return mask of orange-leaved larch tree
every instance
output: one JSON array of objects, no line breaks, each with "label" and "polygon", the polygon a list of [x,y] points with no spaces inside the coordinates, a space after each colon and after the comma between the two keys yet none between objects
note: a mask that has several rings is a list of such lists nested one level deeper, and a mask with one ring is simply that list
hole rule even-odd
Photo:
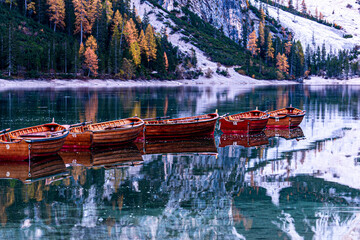
[{"label": "orange-leaved larch tree", "polygon": [[94,13],[92,8],[91,1],[85,0],[71,0],[73,1],[75,17],[75,34],[80,32],[80,43],[84,42],[83,41],[83,35],[87,33],[91,33],[93,20],[93,13]]},{"label": "orange-leaved larch tree", "polygon": [[137,41],[138,37],[138,33],[134,22],[132,18],[130,18],[126,23],[124,29],[125,37],[127,42],[130,47],[132,43]]},{"label": "orange-leaved larch tree", "polygon": [[168,58],[166,52],[164,52],[164,64],[166,71],[168,71],[169,65]]},{"label": "orange-leaved larch tree", "polygon": [[89,48],[87,48],[84,55],[85,59],[84,61],[85,65],[85,67],[89,70],[88,77],[90,74],[90,72],[97,76],[98,64],[98,58],[96,54],[93,49]]},{"label": "orange-leaved larch tree", "polygon": [[136,67],[140,65],[141,61],[141,51],[139,45],[137,41],[133,42],[132,42],[130,46],[130,52],[132,56],[133,62],[134,63]]},{"label": "orange-leaved larch tree", "polygon": [[105,0],[103,7],[103,8],[105,12],[107,23],[109,24],[112,19],[114,13],[113,10],[112,2],[109,0]]},{"label": "orange-leaved larch tree", "polygon": [[279,52],[276,58],[277,62],[276,65],[278,69],[279,70],[283,72],[288,73],[289,66],[288,64],[286,55],[284,54],[281,55]]},{"label": "orange-leaved larch tree", "polygon": [[292,43],[293,42],[289,41],[285,43],[285,51],[286,55],[289,55],[291,51]]},{"label": "orange-leaved larch tree", "polygon": [[94,52],[96,52],[98,48],[97,42],[95,38],[91,35],[90,35],[86,42],[85,46],[87,47],[85,48],[90,48],[94,50]]},{"label": "orange-leaved larch tree", "polygon": [[251,53],[253,56],[258,54],[259,48],[257,46],[257,39],[255,29],[249,36],[248,45],[247,43],[247,48]]},{"label": "orange-leaved larch tree", "polygon": [[155,36],[154,34],[154,30],[153,28],[149,23],[146,29],[145,34],[147,44],[147,48],[146,55],[149,63],[150,60],[156,60],[157,47],[156,42]]},{"label": "orange-leaved larch tree", "polygon": [[54,32],[56,31],[56,27],[64,28],[65,26],[65,4],[64,0],[47,0],[47,3],[49,6],[48,12],[50,21],[53,22],[54,26]]},{"label": "orange-leaved larch tree", "polygon": [[274,57],[274,51],[275,51],[273,47],[272,39],[272,35],[269,31],[269,34],[267,40],[267,50],[266,55],[269,59],[273,59]]},{"label": "orange-leaved larch tree", "polygon": [[85,45],[86,47],[86,49],[84,55],[84,60],[85,66],[89,71],[88,75],[90,75],[90,71],[91,72],[96,76],[98,73],[97,74],[98,66],[98,57],[96,53],[98,46],[95,38],[91,35],[87,40]]},{"label": "orange-leaved larch tree", "polygon": [[259,38],[261,48],[263,45],[264,47],[265,41],[265,37],[264,28],[264,24],[261,20],[259,24],[259,30],[258,28],[259,34]]},{"label": "orange-leaved larch tree", "polygon": [[141,48],[141,53],[146,55],[147,50],[148,52],[148,47],[145,35],[143,30],[141,30],[138,41],[139,42],[140,50]]}]

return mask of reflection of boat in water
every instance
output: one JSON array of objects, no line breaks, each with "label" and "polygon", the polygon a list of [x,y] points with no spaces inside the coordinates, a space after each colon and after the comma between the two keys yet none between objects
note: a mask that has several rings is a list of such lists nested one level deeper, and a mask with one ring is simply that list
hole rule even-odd
[{"label": "reflection of boat in water", "polygon": [[54,123],[50,123],[41,125],[25,128],[13,131],[11,131],[8,129],[0,131],[0,159],[7,161],[21,161],[29,159],[29,154],[31,157],[44,156],[50,156],[56,154],[62,147],[69,132],[65,130],[61,125]]},{"label": "reflection of boat in water", "polygon": [[264,130],[268,121],[269,117],[268,113],[256,110],[252,110],[254,111],[245,112],[228,116],[221,117],[219,121],[221,131],[226,134],[232,134],[260,132]]},{"label": "reflection of boat in water", "polygon": [[245,147],[253,147],[258,146],[265,145],[269,144],[268,138],[263,131],[259,133],[255,134],[222,134],[220,140],[219,147],[224,147],[232,145],[237,145]]},{"label": "reflection of boat in water", "polygon": [[[69,174],[69,173],[62,159],[59,155],[52,155],[54,156],[40,157],[34,158],[30,160],[30,166],[28,162],[13,162],[15,161],[0,162],[0,179],[18,179],[23,182],[30,182],[40,180],[46,178],[46,179],[57,176],[65,176]],[[50,179],[51,182],[54,179]]]},{"label": "reflection of boat in water", "polygon": [[268,127],[291,128],[299,126],[299,125],[302,121],[305,115],[306,111],[295,108],[291,106],[285,108],[269,112],[270,117],[266,127]]},{"label": "reflection of boat in water", "polygon": [[88,167],[103,166],[107,167],[112,166],[112,167],[132,165],[137,165],[143,162],[141,153],[138,149],[135,144],[128,144],[112,148],[98,149],[94,149],[90,150],[88,149],[84,149],[80,151],[74,151],[63,149],[59,154],[63,159],[65,163],[70,165],[77,164],[82,165]]},{"label": "reflection of boat in water", "polygon": [[297,127],[295,128],[290,128],[292,129],[286,128],[269,128],[265,130],[265,133],[268,138],[275,137],[281,137],[287,139],[296,139],[303,138],[305,137],[301,127]]},{"label": "reflection of boat in water", "polygon": [[181,118],[162,120],[145,121],[145,135],[146,139],[151,138],[178,138],[196,136],[203,135],[212,135],[214,132],[216,123],[219,116],[217,113],[210,113],[212,114],[207,114],[196,116]]},{"label": "reflection of boat in water", "polygon": [[92,147],[125,144],[133,142],[139,135],[143,131],[144,123],[140,118],[134,117],[130,118],[112,121],[93,124],[77,124],[69,126],[63,126],[69,129],[70,133],[66,139],[64,146],[64,148],[88,148]]},{"label": "reflection of boat in water", "polygon": [[173,139],[168,141],[160,140],[147,140],[145,143],[141,142],[137,143],[138,148],[141,149],[142,154],[155,154],[178,153],[200,153],[212,155],[217,155],[217,150],[214,138],[192,138],[190,139]]}]

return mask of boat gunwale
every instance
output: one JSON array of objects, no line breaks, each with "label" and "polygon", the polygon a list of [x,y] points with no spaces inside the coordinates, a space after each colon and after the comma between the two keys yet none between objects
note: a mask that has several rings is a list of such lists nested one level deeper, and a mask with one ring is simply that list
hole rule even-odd
[{"label": "boat gunwale", "polygon": [[[66,137],[69,133],[69,131],[65,129],[62,125],[55,123],[48,123],[40,125],[32,126],[2,133],[1,132],[0,136],[4,136],[9,135],[11,140],[12,141],[8,141],[0,140],[0,144],[19,144],[23,142],[30,143],[45,142],[49,141],[58,140]],[[29,133],[26,134],[43,133],[47,133],[47,132],[51,133],[55,133],[56,132],[62,134],[61,136],[47,137],[41,137],[33,138],[30,136],[22,137],[22,135],[14,136],[13,137],[13,133],[15,133],[23,131],[29,129],[36,129],[44,127],[48,127],[51,126],[55,126],[59,128],[61,128],[61,130],[52,132],[50,131],[41,131]]]},{"label": "boat gunwale", "polygon": [[38,139],[24,138],[23,139],[25,142],[30,143],[46,142],[50,141],[59,140],[65,138],[69,135],[69,131],[65,131],[61,136],[47,137]]},{"label": "boat gunwale", "polygon": [[[144,126],[145,123],[143,122],[138,124],[135,125],[135,123],[132,127],[126,128],[128,127],[121,127],[122,125],[114,127],[114,128],[99,130],[92,130],[88,129],[82,132],[81,131],[80,134],[82,133],[89,132],[96,133],[100,133],[115,132],[128,130],[132,129],[136,129],[141,127]],[[75,133],[75,134],[79,134],[80,133]]]},{"label": "boat gunwale", "polygon": [[[140,118],[136,117],[130,117],[128,118],[120,119],[97,123],[87,124],[84,126],[77,126],[69,129],[69,132],[72,134],[82,134],[87,132],[92,133],[99,133],[115,131],[124,130],[128,130],[133,128],[137,128],[143,126],[144,126],[145,122]],[[129,119],[135,119],[138,121],[134,121],[134,123],[131,128],[122,127],[122,126],[127,125],[131,125],[131,123],[124,124],[113,127],[108,129],[104,129],[98,130],[89,129],[89,127],[99,125],[101,126],[103,124],[115,122],[124,120],[128,120]],[[81,127],[87,127],[87,129],[77,132],[72,132],[73,129],[81,129]],[[67,127],[63,125],[64,129],[65,128]],[[112,126],[107,126],[110,127]]]},{"label": "boat gunwale", "polygon": [[[270,116],[267,112],[265,112],[257,110],[254,110],[250,111],[234,114],[228,116],[224,116],[220,118],[228,122],[237,122],[254,121],[260,121],[267,120],[271,117]],[[262,113],[263,113],[262,116],[254,117],[241,117],[238,119],[229,119],[229,117],[242,115],[243,114],[251,113],[253,112],[257,112],[261,114]]]},{"label": "boat gunwale", "polygon": [[[192,124],[205,123],[213,121],[217,121],[219,119],[219,115],[216,113],[212,113],[208,114],[202,115],[197,116],[181,118],[177,118],[165,120],[159,120],[164,122],[162,123],[147,124],[147,122],[152,122],[150,121],[144,121],[145,123],[145,128],[149,126],[164,126],[169,125],[167,126],[178,125],[188,125]],[[214,116],[209,116],[212,118],[201,119],[197,120],[196,122],[195,117],[205,116],[209,115],[216,115]],[[174,120],[179,120],[182,119],[182,121],[189,121],[187,122],[172,122]],[[155,120],[154,122],[160,122]],[[188,119],[190,120],[185,120]],[[170,120],[171,122],[169,122]],[[192,120],[194,121],[191,121]]]},{"label": "boat gunwale", "polygon": [[[306,110],[302,110],[294,107],[285,107],[287,108],[283,108],[268,112],[268,113],[270,116],[270,118],[279,118],[277,119],[288,117],[298,117],[305,116],[306,114]],[[296,113],[283,113],[281,114],[285,116],[281,116],[277,117],[272,116],[272,114],[277,114],[279,112],[281,113],[283,111],[288,111],[288,109],[296,110],[298,112]]]}]

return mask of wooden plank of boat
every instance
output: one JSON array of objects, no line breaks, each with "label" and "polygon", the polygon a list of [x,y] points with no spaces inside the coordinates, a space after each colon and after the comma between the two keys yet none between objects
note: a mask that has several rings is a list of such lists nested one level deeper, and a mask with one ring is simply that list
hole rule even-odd
[{"label": "wooden plank of boat", "polygon": [[199,136],[208,135],[210,136],[214,134],[216,122],[219,117],[218,113],[211,113],[202,115],[189,117],[164,120],[145,121],[145,138],[177,138],[184,137]]},{"label": "wooden plank of boat", "polygon": [[65,138],[68,136],[69,132],[60,125],[55,123],[50,123],[41,125],[25,128],[13,131],[1,131],[0,136],[0,160],[18,161],[22,161],[28,159],[31,157],[44,156],[48,156],[53,155],[60,151],[65,141]]},{"label": "wooden plank of boat", "polygon": [[179,153],[198,153],[212,155],[217,155],[217,150],[214,138],[212,137],[199,137],[195,138],[191,138],[175,139],[166,140],[152,139],[145,142],[136,142],[137,147],[141,150],[142,154],[156,154]]},{"label": "wooden plank of boat", "polygon": [[305,137],[301,127],[297,127],[293,128],[267,128],[265,131],[266,136],[270,138],[273,137],[281,137],[289,140],[290,139],[300,139]]},{"label": "wooden plank of boat", "polygon": [[66,139],[64,146],[64,148],[83,148],[100,147],[112,145],[124,144],[132,142],[136,139],[143,130],[144,122],[140,118],[134,117],[133,118],[129,118],[105,122],[92,124],[86,124],[78,126],[73,127],[69,126],[63,126],[69,129],[70,133]]},{"label": "wooden plank of boat", "polygon": [[268,121],[269,117],[267,113],[257,110],[252,110],[254,111],[250,111],[232,115],[228,116],[222,116],[219,121],[220,125],[221,132],[228,134],[241,133],[249,133],[260,132],[264,130]]},{"label": "wooden plank of boat", "polygon": [[293,128],[299,126],[303,119],[306,113],[306,111],[295,108],[291,106],[284,108],[269,112],[270,117],[268,122],[267,125],[268,128]]},{"label": "wooden plank of boat", "polygon": [[248,148],[248,147],[252,147],[264,145],[268,145],[269,143],[268,137],[266,136],[264,132],[259,132],[261,133],[249,134],[222,134],[220,138],[220,140],[219,147],[234,146],[242,146]]}]

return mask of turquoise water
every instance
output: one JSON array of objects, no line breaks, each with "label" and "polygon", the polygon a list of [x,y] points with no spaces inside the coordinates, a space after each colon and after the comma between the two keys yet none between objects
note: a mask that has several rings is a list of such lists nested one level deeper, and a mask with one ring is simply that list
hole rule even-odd
[{"label": "turquoise water", "polygon": [[[144,118],[163,116],[180,117],[213,112],[218,108],[219,114],[234,113],[256,109],[271,110],[291,105],[306,110],[307,114],[298,132],[270,132],[251,138],[225,141],[220,130],[216,130],[214,139],[196,139],[187,142],[153,143],[133,145],[107,151],[80,152],[76,153],[66,152],[57,157],[30,163],[30,178],[28,163],[0,163],[0,237],[34,239],[97,239],[101,238],[122,239],[340,239],[348,237],[355,239],[360,236],[360,182],[359,87],[343,86],[312,87],[300,86],[289,86],[246,88],[242,87],[174,87],[79,90],[12,90],[0,92],[0,129],[9,128],[15,129],[53,121],[64,124],[86,121],[100,122],[137,115]],[[253,146],[256,142],[264,145]]]}]

